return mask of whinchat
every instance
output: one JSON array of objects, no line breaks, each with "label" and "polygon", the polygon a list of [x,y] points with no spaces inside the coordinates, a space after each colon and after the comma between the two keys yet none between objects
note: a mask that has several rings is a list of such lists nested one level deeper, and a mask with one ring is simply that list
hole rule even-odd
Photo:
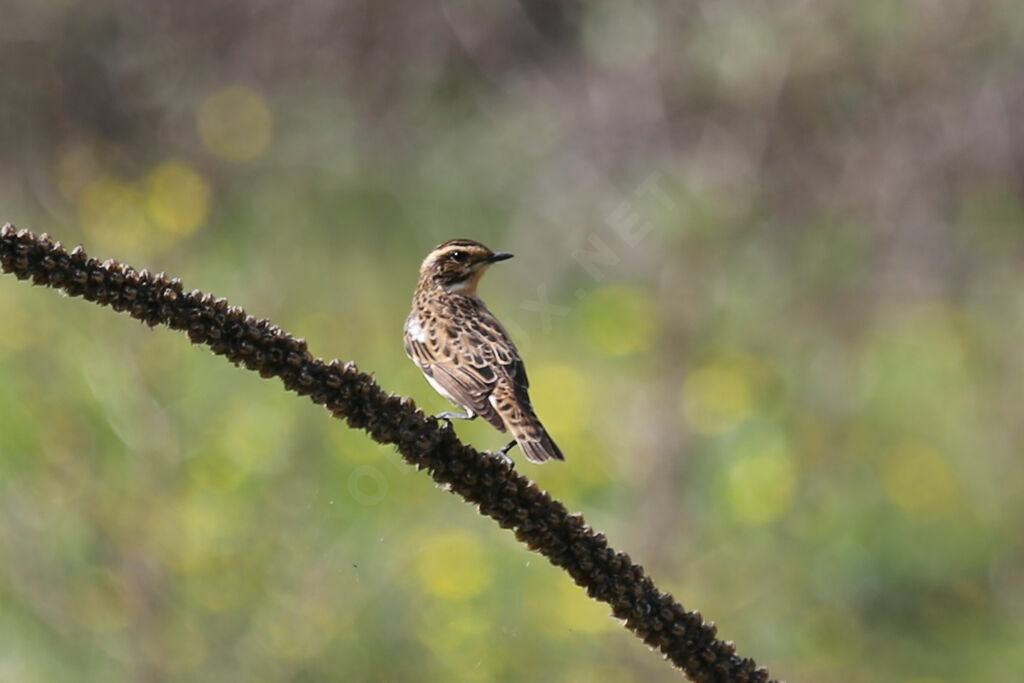
[{"label": "whinchat", "polygon": [[442,243],[430,252],[421,265],[411,311],[406,321],[404,337],[406,353],[421,370],[432,387],[441,395],[463,409],[465,413],[446,412],[436,416],[445,419],[473,419],[479,415],[501,432],[510,432],[515,439],[499,451],[507,459],[507,451],[518,443],[528,460],[540,463],[551,459],[564,460],[564,455],[548,434],[534,412],[528,393],[528,379],[523,361],[505,329],[477,295],[477,285],[489,265],[513,257],[510,253],[493,251],[476,241],[456,239]]}]

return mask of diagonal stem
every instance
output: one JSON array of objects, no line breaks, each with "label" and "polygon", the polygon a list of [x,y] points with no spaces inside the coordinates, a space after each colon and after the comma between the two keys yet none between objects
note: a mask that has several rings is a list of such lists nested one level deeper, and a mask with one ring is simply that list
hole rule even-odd
[{"label": "diagonal stem", "polygon": [[767,682],[770,674],[751,659],[738,657],[732,643],[716,639],[716,627],[657,589],[642,567],[608,546],[605,536],[589,528],[580,515],[570,515],[564,505],[497,458],[487,457],[460,442],[451,430],[440,429],[437,419],[420,413],[411,399],[389,394],[352,363],[325,362],[310,355],[304,340],[296,339],[265,319],[255,319],[240,308],[197,290],[185,292],[179,279],[88,257],[80,246],[68,253],[58,241],[7,225],[0,230],[0,264],[2,271],[127,313],[153,327],[160,324],[186,332],[193,343],[206,345],[215,353],[264,377],[279,377],[287,389],[310,398],[353,427],[363,429],[378,443],[394,444],[404,458],[506,528],[513,530],[518,540],[564,570],[593,598],[607,603],[628,628],[695,681]]}]

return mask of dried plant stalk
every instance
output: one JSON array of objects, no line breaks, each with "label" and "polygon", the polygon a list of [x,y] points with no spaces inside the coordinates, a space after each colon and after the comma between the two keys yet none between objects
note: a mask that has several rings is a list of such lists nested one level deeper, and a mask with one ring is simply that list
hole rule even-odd
[{"label": "dried plant stalk", "polygon": [[662,592],[630,557],[609,547],[604,535],[591,530],[580,515],[570,515],[564,505],[497,458],[486,456],[459,441],[452,430],[442,428],[436,419],[420,412],[411,399],[388,394],[369,376],[351,363],[324,362],[311,355],[304,340],[293,337],[266,320],[250,317],[244,310],[196,290],[186,293],[180,280],[117,263],[89,258],[81,246],[67,252],[58,241],[7,225],[0,230],[0,265],[4,272],[127,313],[151,326],[162,325],[186,332],[191,341],[267,378],[279,377],[287,389],[310,398],[352,427],[363,429],[378,443],[395,445],[406,462],[420,469],[506,528],[513,530],[518,540],[565,571],[593,598],[608,603],[625,626],[695,681],[767,682],[770,674],[751,659],[738,657],[733,644],[716,639],[716,628],[695,611],[687,611],[668,594]]}]

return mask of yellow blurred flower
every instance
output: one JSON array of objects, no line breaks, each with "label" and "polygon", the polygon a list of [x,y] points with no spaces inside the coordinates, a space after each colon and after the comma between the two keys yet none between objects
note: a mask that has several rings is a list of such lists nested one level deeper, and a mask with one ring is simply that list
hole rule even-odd
[{"label": "yellow blurred flower", "polygon": [[958,484],[956,477],[946,460],[932,446],[919,442],[904,442],[891,449],[880,462],[884,487],[889,498],[909,516],[919,518],[932,518],[951,508],[957,502]]},{"label": "yellow blurred flower", "polygon": [[554,601],[557,617],[566,630],[591,634],[616,630],[621,628],[612,617],[611,609],[607,604],[595,600],[591,598],[577,586],[563,579],[557,580],[558,590]]},{"label": "yellow blurred flower", "polygon": [[493,573],[486,554],[479,541],[471,535],[463,532],[447,532],[428,537],[422,544],[416,560],[417,573],[424,586],[432,593],[441,598],[448,599],[465,599],[478,594],[490,585]]},{"label": "yellow blurred flower", "polygon": [[252,160],[264,154],[272,137],[273,119],[272,114],[263,96],[253,89],[241,86],[230,86],[212,94],[202,103],[197,116],[197,123],[200,136],[206,148],[215,155],[227,161],[239,163]]},{"label": "yellow blurred flower", "polygon": [[79,223],[86,234],[91,238],[103,241],[110,237],[120,243],[133,245],[139,243],[148,228],[143,195],[134,184],[106,176],[101,176],[88,183],[78,196],[77,205]]},{"label": "yellow blurred flower", "polygon": [[649,351],[656,340],[659,328],[657,307],[649,295],[641,289],[622,286],[611,286],[598,289],[588,294],[582,304],[579,313],[579,322],[585,339],[599,351],[609,356],[618,357]]},{"label": "yellow blurred flower", "polygon": [[527,606],[530,618],[534,621],[538,630],[550,638],[563,639],[574,633],[594,634],[618,629],[620,626],[612,616],[610,608],[607,604],[591,599],[567,578],[548,575],[542,578],[538,576],[531,581],[527,592],[530,597]]},{"label": "yellow blurred flower", "polygon": [[146,177],[144,186],[147,214],[156,225],[165,231],[177,236],[184,236],[192,233],[205,221],[210,207],[211,192],[209,184],[201,174],[190,166],[178,161],[167,161],[154,168]]},{"label": "yellow blurred flower", "polygon": [[586,431],[589,425],[591,408],[590,391],[586,378],[582,373],[571,366],[562,364],[547,364],[530,369],[531,391],[533,395],[533,402],[548,429],[554,434],[579,433]]},{"label": "yellow blurred flower", "polygon": [[717,359],[696,369],[686,378],[683,389],[681,407],[684,416],[695,431],[705,434],[718,434],[728,431],[751,415],[754,408],[754,391],[749,362],[744,358],[733,357]]},{"label": "yellow blurred flower", "polygon": [[167,498],[149,508],[146,524],[148,531],[147,540],[153,553],[162,558],[164,563],[183,574],[201,571],[223,552],[225,540],[237,531],[237,517],[240,512],[231,505],[239,499],[215,494],[186,494],[179,498]]},{"label": "yellow blurred flower", "polygon": [[280,405],[280,399],[258,404],[249,404],[241,401],[227,405],[211,424],[202,455],[188,462],[188,474],[191,483],[199,489],[223,493],[234,489],[252,475],[267,473],[280,466],[287,452],[286,444],[291,434],[294,414]]},{"label": "yellow blurred flower", "polygon": [[744,439],[739,447],[739,458],[732,463],[727,473],[726,488],[726,500],[736,516],[742,521],[752,524],[768,524],[780,518],[792,506],[798,479],[798,471],[788,445],[779,434],[767,433]]}]

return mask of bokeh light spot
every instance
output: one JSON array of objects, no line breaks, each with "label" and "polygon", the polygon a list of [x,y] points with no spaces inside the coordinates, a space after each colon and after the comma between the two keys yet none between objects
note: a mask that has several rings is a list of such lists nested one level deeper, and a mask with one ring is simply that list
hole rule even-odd
[{"label": "bokeh light spot", "polygon": [[547,425],[561,434],[585,432],[590,422],[589,418],[591,409],[590,392],[587,380],[583,374],[571,366],[558,364],[547,364],[530,370],[531,389],[534,403]]},{"label": "bokeh light spot", "polygon": [[532,623],[531,627],[548,639],[558,641],[572,637],[573,633],[595,634],[620,628],[619,624],[612,616],[608,605],[591,599],[570,582],[562,580],[551,581],[549,577],[533,576],[525,590],[525,606],[528,617]]},{"label": "bokeh light spot", "polygon": [[251,477],[265,475],[274,471],[281,465],[287,453],[287,443],[293,432],[293,415],[275,402],[251,404],[240,401],[229,404],[211,425],[202,455],[188,461],[188,474],[191,483],[199,489],[225,493],[234,489]]},{"label": "bokeh light spot", "polygon": [[695,431],[705,434],[719,434],[730,430],[751,415],[754,409],[754,396],[753,379],[747,371],[749,363],[733,358],[724,358],[713,361],[698,368],[689,374],[684,383],[681,405],[684,416]]},{"label": "bokeh light spot", "polygon": [[223,543],[235,529],[234,510],[229,506],[230,497],[216,495],[189,495],[181,499],[169,499],[152,508],[148,522],[149,538],[155,553],[164,557],[167,564],[182,573],[194,573],[208,567],[223,550]]},{"label": "bokeh light spot", "polygon": [[464,599],[474,596],[490,585],[492,578],[492,570],[479,541],[469,534],[460,532],[438,534],[427,538],[421,547],[416,560],[416,567],[419,578],[428,590],[440,598],[449,599]]},{"label": "bokeh light spot", "polygon": [[792,504],[797,482],[797,468],[783,441],[765,442],[763,452],[741,458],[732,464],[727,473],[727,501],[738,518],[752,524],[767,524],[780,518]]},{"label": "bokeh light spot", "polygon": [[253,89],[241,86],[230,86],[212,94],[203,103],[198,111],[197,123],[200,136],[206,148],[216,156],[227,161],[239,163],[252,160],[262,155],[270,144],[274,118],[263,96]]},{"label": "bokeh light spot", "polygon": [[601,353],[614,357],[624,356],[649,351],[656,340],[659,328],[657,307],[650,297],[640,289],[621,286],[611,286],[597,289],[586,296],[579,313],[580,326],[586,340]]},{"label": "bokeh light spot", "polygon": [[610,609],[606,604],[591,599],[575,585],[564,581],[558,581],[557,593],[554,597],[555,612],[558,619],[564,627],[572,631],[592,634],[615,630],[621,627],[611,618]]},{"label": "bokeh light spot", "polygon": [[945,459],[931,446],[918,442],[904,442],[891,449],[880,463],[884,487],[889,498],[909,516],[919,518],[931,518],[948,509],[955,501],[958,489],[956,477]]},{"label": "bokeh light spot", "polygon": [[969,336],[970,322],[959,309],[944,305],[929,305],[917,310],[905,311],[901,316],[881,321],[872,332],[863,350],[860,375],[860,398],[863,406],[879,424],[950,434],[962,429],[966,422],[964,417],[973,414],[978,397],[972,371]]},{"label": "bokeh light spot", "polygon": [[294,414],[282,408],[278,399],[259,406],[247,405],[243,402],[232,404],[222,418],[220,436],[216,439],[220,451],[229,454],[236,466],[248,472],[272,472],[286,456],[289,441],[293,436]]},{"label": "bokeh light spot", "polygon": [[89,237],[104,241],[113,239],[123,244],[138,244],[148,228],[144,207],[143,195],[134,184],[109,177],[100,177],[86,185],[78,197],[77,206],[79,222],[83,230]]},{"label": "bokeh light spot", "polygon": [[204,177],[192,167],[178,161],[168,161],[158,166],[149,173],[145,182],[146,207],[149,218],[160,228],[173,235],[183,236],[193,233],[205,220],[209,211],[211,194],[210,186]]}]

